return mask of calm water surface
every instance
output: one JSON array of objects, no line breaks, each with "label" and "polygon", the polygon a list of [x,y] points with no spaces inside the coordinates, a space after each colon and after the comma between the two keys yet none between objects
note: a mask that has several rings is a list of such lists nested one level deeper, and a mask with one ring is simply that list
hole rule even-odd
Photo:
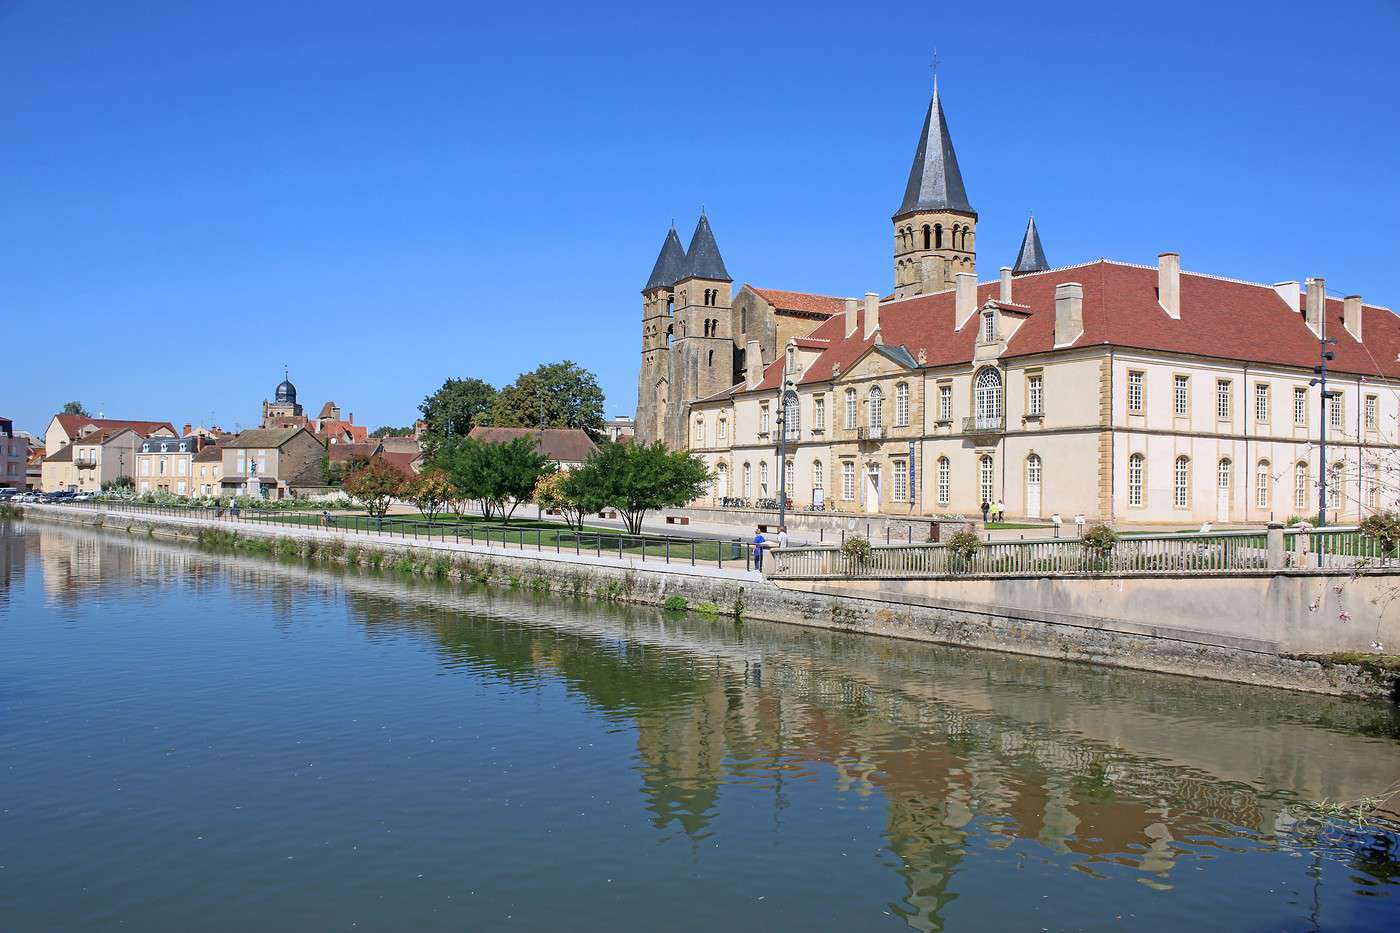
[{"label": "calm water surface", "polygon": [[376,930],[1400,930],[1400,835],[1380,824],[1358,829],[1314,817],[1306,801],[1371,795],[1400,778],[1400,718],[1391,707],[973,652],[410,581],[34,524],[0,526],[0,927],[7,931]]}]

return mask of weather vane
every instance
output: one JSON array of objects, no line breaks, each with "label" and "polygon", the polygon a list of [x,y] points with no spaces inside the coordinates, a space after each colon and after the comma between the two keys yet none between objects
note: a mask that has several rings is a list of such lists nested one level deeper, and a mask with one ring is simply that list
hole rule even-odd
[{"label": "weather vane", "polygon": [[936,82],[938,70],[941,60],[935,47],[933,54],[931,65],[935,81]]}]

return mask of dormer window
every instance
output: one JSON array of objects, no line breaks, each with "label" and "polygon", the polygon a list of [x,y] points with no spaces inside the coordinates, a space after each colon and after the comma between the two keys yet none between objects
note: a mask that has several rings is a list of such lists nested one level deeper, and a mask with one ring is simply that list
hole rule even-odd
[{"label": "dormer window", "polygon": [[989,309],[983,313],[982,328],[982,339],[984,343],[990,343],[996,341],[996,328],[995,311]]}]

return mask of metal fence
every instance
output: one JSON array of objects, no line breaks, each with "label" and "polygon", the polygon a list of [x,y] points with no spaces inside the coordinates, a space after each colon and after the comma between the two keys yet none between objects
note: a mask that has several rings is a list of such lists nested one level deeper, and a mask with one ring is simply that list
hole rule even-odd
[{"label": "metal fence", "polygon": [[1109,548],[1099,548],[1078,539],[998,542],[985,543],[972,554],[960,554],[943,544],[872,546],[865,558],[836,547],[789,548],[776,552],[767,573],[779,579],[938,578],[942,577],[1119,574],[1207,574],[1293,568],[1350,569],[1400,567],[1400,559],[1376,540],[1360,534],[1355,526],[1314,529],[1284,529],[1124,536]]},{"label": "metal fence", "polygon": [[391,515],[380,518],[340,513],[308,510],[275,510],[228,508],[181,508],[128,503],[96,502],[71,502],[42,508],[74,508],[143,516],[198,520],[217,526],[272,526],[303,530],[314,528],[347,536],[429,542],[447,542],[540,552],[562,553],[747,570],[753,568],[752,545],[744,539],[686,538],[629,534],[625,532],[590,529],[576,531],[561,525],[543,525],[528,519],[516,526],[484,520],[440,520],[431,522],[408,515]]}]

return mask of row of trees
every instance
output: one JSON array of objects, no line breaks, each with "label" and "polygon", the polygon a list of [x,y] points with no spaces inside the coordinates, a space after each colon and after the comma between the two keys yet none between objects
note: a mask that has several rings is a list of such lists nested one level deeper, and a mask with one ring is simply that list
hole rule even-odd
[{"label": "row of trees", "polygon": [[613,508],[621,515],[629,533],[638,534],[647,511],[684,505],[703,493],[711,477],[703,462],[689,453],[668,451],[663,444],[604,443],[581,468],[561,472],[537,450],[534,438],[517,438],[507,443],[485,443],[457,436],[440,445],[417,477],[410,479],[379,457],[345,478],[342,488],[372,515],[382,518],[395,498],[411,502],[430,520],[447,511],[461,517],[475,502],[484,517],[510,521],[521,502],[534,501],[543,509],[558,511],[569,526],[581,531],[584,516]]},{"label": "row of trees", "polygon": [[594,374],[570,361],[542,365],[533,371],[519,375],[513,383],[499,389],[479,378],[448,379],[437,391],[426,397],[419,407],[427,424],[424,444],[431,450],[453,439],[464,437],[477,425],[576,428],[586,431],[596,442],[604,435],[603,393]]}]

